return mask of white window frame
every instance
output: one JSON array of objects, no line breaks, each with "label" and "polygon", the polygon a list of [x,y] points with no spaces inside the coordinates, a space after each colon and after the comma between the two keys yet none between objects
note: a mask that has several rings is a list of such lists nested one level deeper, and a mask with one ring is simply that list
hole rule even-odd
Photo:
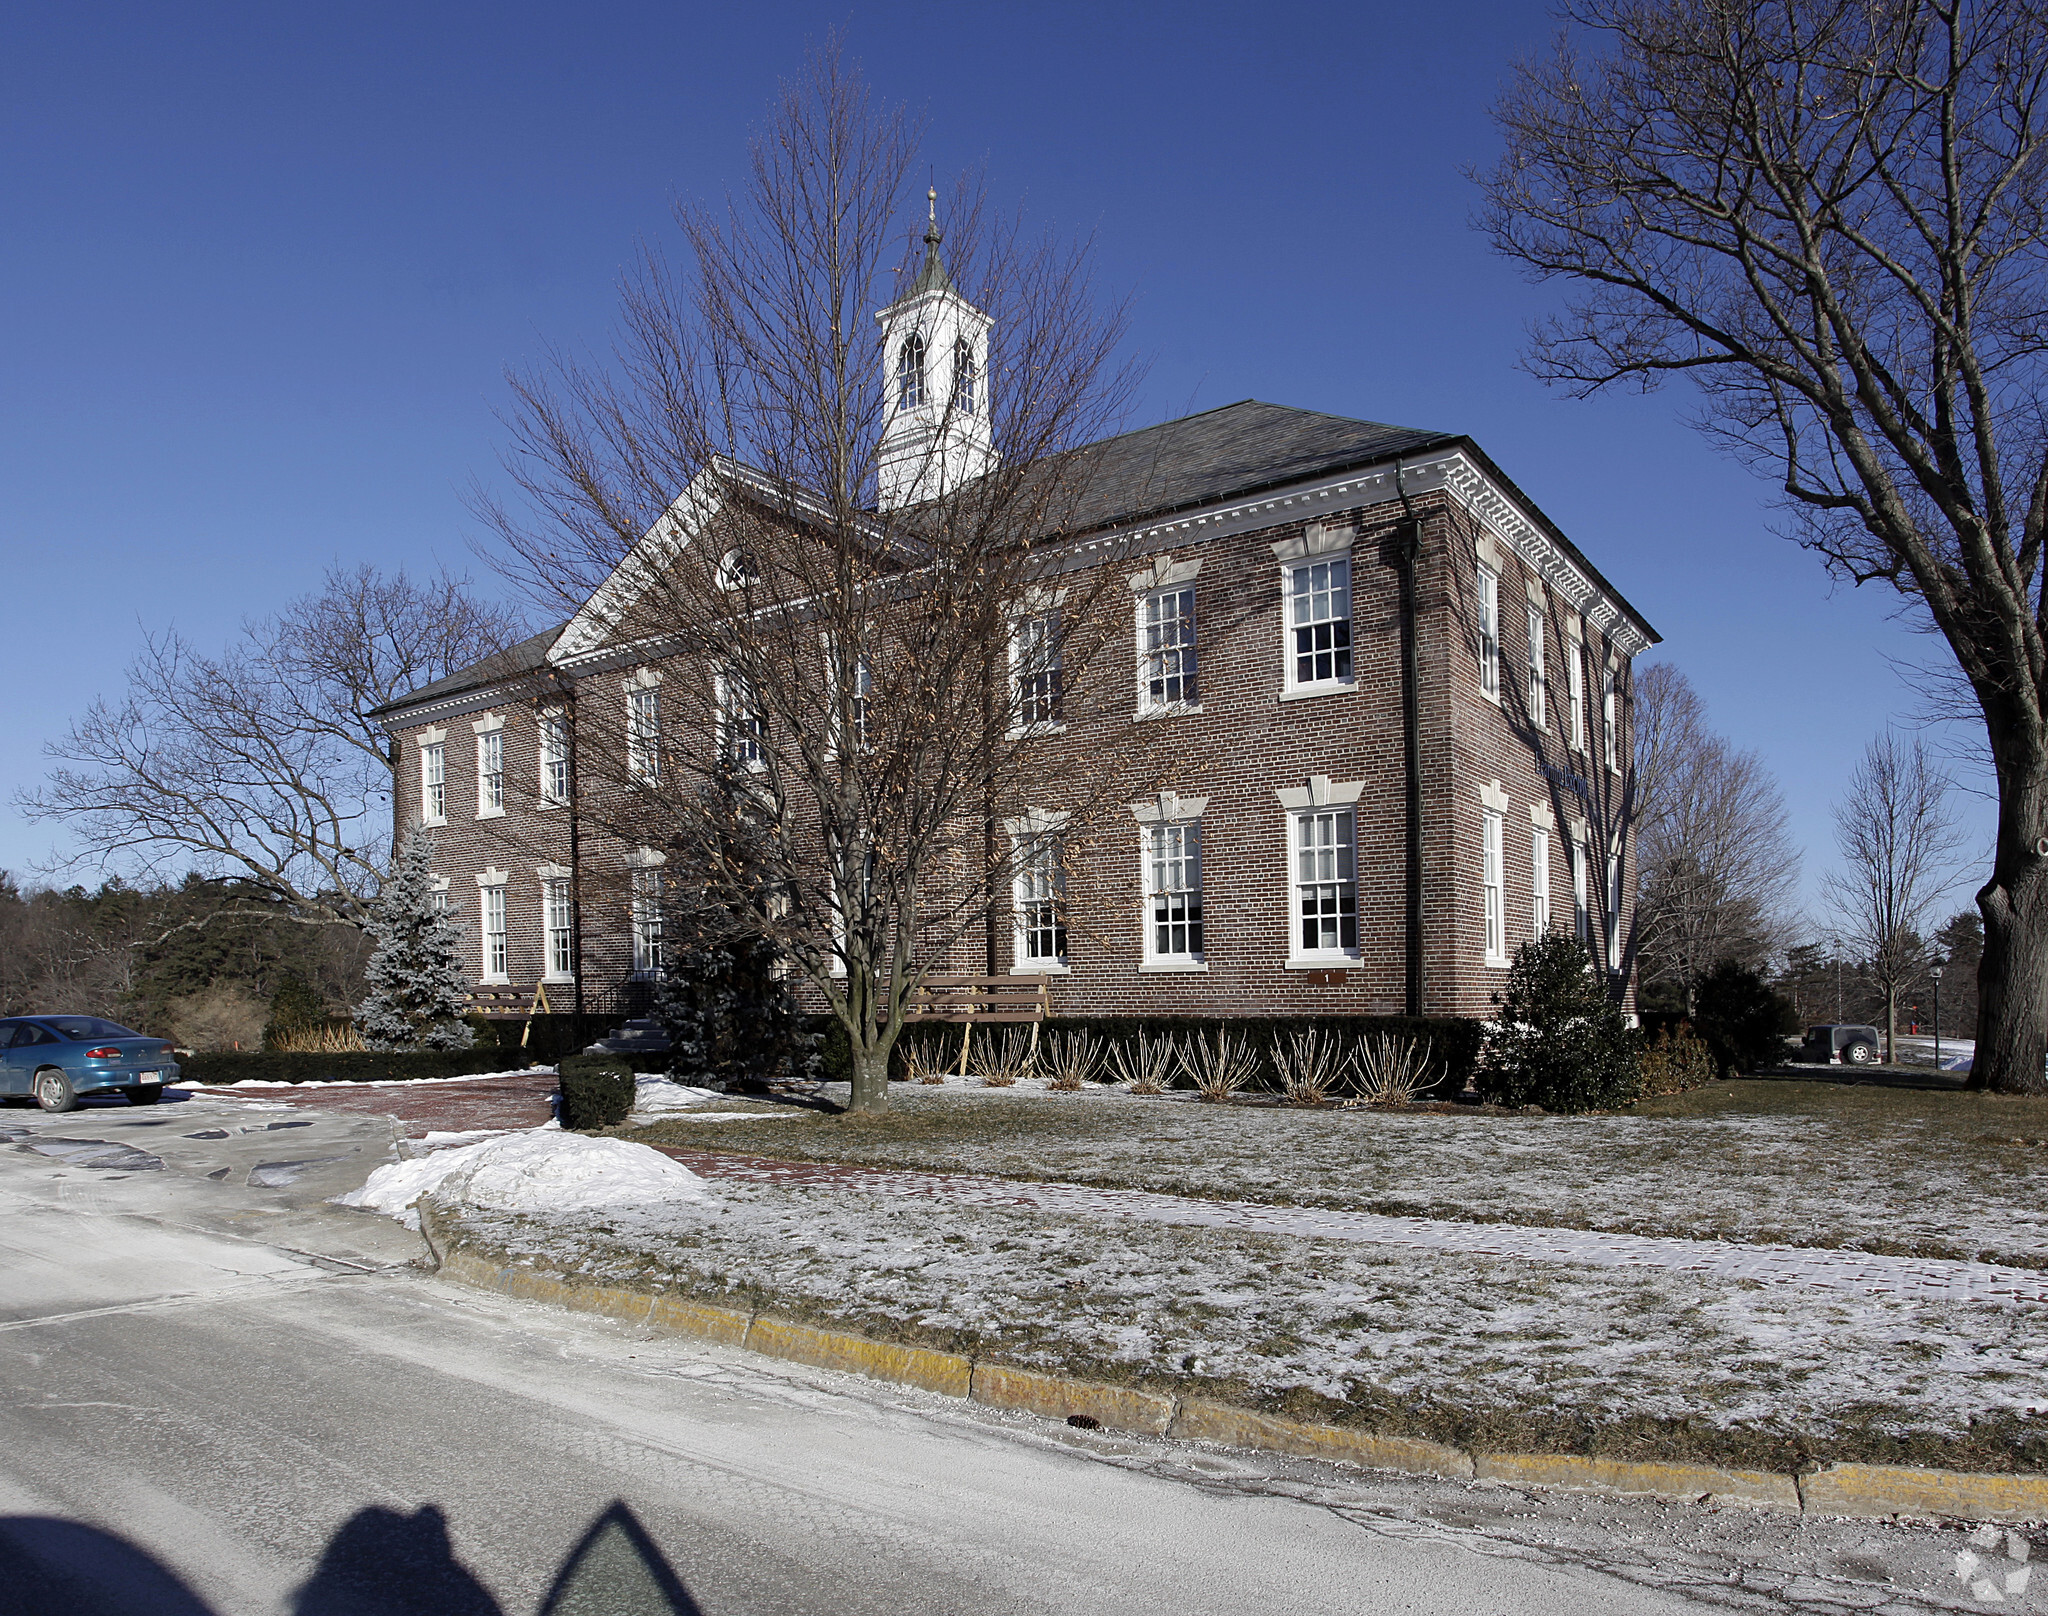
[{"label": "white window frame", "polygon": [[921,408],[927,401],[929,390],[929,347],[921,331],[913,330],[903,340],[898,349],[896,373],[896,407],[899,412]]},{"label": "white window frame", "polygon": [[[1064,732],[1063,631],[1060,603],[1025,608],[1012,619],[1009,636],[1009,677],[1011,708],[1010,739]],[[1025,681],[1048,683],[1026,695]]]},{"label": "white window frame", "polygon": [[964,334],[955,338],[951,384],[953,408],[971,416],[977,413],[980,388],[980,366],[974,342]]},{"label": "white window frame", "polygon": [[507,883],[502,879],[479,884],[480,912],[481,981],[488,983],[504,983],[509,981],[509,947],[506,912]]},{"label": "white window frame", "polygon": [[1482,897],[1485,963],[1491,967],[1506,967],[1509,963],[1506,945],[1504,850],[1505,813],[1491,807],[1482,809]]},{"label": "white window frame", "polygon": [[1619,690],[1618,667],[1610,663],[1603,666],[1602,681],[1602,713],[1603,737],[1608,770],[1619,776],[1623,771],[1620,753]]},{"label": "white window frame", "polygon": [[421,742],[420,749],[421,787],[421,822],[427,826],[444,826],[447,822],[447,800],[445,738]]},{"label": "white window frame", "polygon": [[1577,939],[1582,945],[1590,946],[1592,939],[1587,843],[1583,837],[1575,836],[1570,843],[1571,867],[1574,909],[1574,928]]},{"label": "white window frame", "polygon": [[752,774],[766,770],[767,722],[756,692],[745,675],[726,669],[716,676],[716,690],[718,742],[722,755]]},{"label": "white window frame", "polygon": [[[1141,970],[1207,970],[1203,915],[1202,820],[1198,817],[1168,820],[1140,827],[1141,884],[1143,893],[1143,952]],[[1189,947],[1160,949],[1159,938],[1162,928],[1170,934],[1178,930]],[[1178,885],[1162,885],[1162,875],[1170,871],[1178,876]],[[1180,901],[1179,919],[1172,918],[1171,903],[1177,897]],[[1162,912],[1162,899],[1169,906]]]},{"label": "white window frame", "polygon": [[1584,754],[1586,750],[1586,730],[1584,706],[1583,643],[1577,636],[1569,636],[1567,642],[1567,696],[1569,707],[1569,744],[1572,751]]},{"label": "white window frame", "polygon": [[630,871],[630,915],[632,958],[632,977],[637,980],[653,980],[661,975],[661,950],[663,942],[662,879],[659,863],[642,862]]},{"label": "white window frame", "polygon": [[[1063,816],[1046,816],[1049,822],[1040,827],[1010,830],[1013,852],[1013,946],[1011,974],[1059,974],[1069,971],[1064,855]],[[1050,953],[1034,953],[1041,932],[1053,946]]]},{"label": "white window frame", "polygon": [[[1357,817],[1355,804],[1328,803],[1290,810],[1288,818],[1289,962],[1319,963],[1357,960],[1363,952],[1358,941]],[[1313,917],[1305,911],[1305,893],[1309,890],[1335,889],[1336,905],[1325,913],[1320,906]],[[1309,843],[1306,832],[1327,819],[1333,829],[1330,841]],[[1309,858],[1321,859],[1327,846],[1330,872],[1326,877],[1319,867],[1310,878]],[[1311,920],[1316,922],[1319,942],[1312,944],[1304,939],[1305,924]],[[1322,944],[1320,935],[1335,930],[1335,944]],[[1342,939],[1347,920],[1352,934],[1349,944]]]},{"label": "white window frame", "polygon": [[1617,973],[1621,970],[1622,957],[1621,891],[1622,887],[1622,857],[1618,851],[1608,854],[1607,869],[1606,956],[1608,971]]},{"label": "white window frame", "polygon": [[550,875],[541,880],[542,981],[552,983],[573,981],[575,972],[574,939],[574,905],[572,882],[567,876]]},{"label": "white window frame", "polygon": [[1532,828],[1531,853],[1531,904],[1532,938],[1541,941],[1549,932],[1551,923],[1550,902],[1550,832],[1539,826]]},{"label": "white window frame", "polygon": [[1528,712],[1531,723],[1538,729],[1548,730],[1547,656],[1545,616],[1540,606],[1532,602],[1528,608]]},{"label": "white window frame", "polygon": [[450,878],[442,876],[436,876],[431,879],[430,896],[430,904],[435,914],[445,923],[452,915],[452,899]]},{"label": "white window frame", "polygon": [[[844,748],[842,744],[838,674],[839,663],[833,634],[821,636],[821,654],[827,698],[828,722],[828,756],[838,756]],[[865,754],[870,747],[869,721],[872,697],[872,674],[868,658],[860,657],[854,664],[854,692],[851,703],[855,754]]]},{"label": "white window frame", "polygon": [[628,687],[626,694],[627,771],[634,781],[649,785],[659,785],[662,776],[660,690],[652,685]]},{"label": "white window frame", "polygon": [[564,805],[569,801],[571,788],[569,721],[565,711],[551,710],[539,714],[537,749],[539,799],[545,805]]},{"label": "white window frame", "polygon": [[1477,564],[1477,605],[1479,640],[1479,678],[1481,694],[1496,704],[1501,700],[1500,666],[1499,572],[1482,561]]},{"label": "white window frame", "polygon": [[503,731],[501,727],[481,730],[477,733],[477,801],[476,818],[482,819],[502,816],[505,811]]},{"label": "white window frame", "polygon": [[[1136,602],[1136,639],[1138,678],[1138,712],[1144,716],[1200,712],[1199,627],[1195,585],[1191,580],[1140,593]],[[1162,619],[1155,614],[1169,600],[1173,605],[1173,616]],[[1180,692],[1177,696],[1164,694],[1177,680]],[[1175,636],[1170,642],[1162,639],[1161,630],[1171,630]]]},{"label": "white window frame", "polygon": [[[1285,692],[1306,694],[1356,690],[1355,600],[1350,550],[1310,555],[1283,567],[1283,597]],[[1319,644],[1312,632],[1304,647],[1303,631],[1320,629],[1329,626],[1328,645]],[[1331,670],[1327,677],[1317,677],[1317,665],[1327,656]],[[1327,603],[1325,615],[1312,615],[1318,598]],[[1335,609],[1334,598],[1341,590],[1344,608],[1341,616]],[[1303,657],[1310,661],[1310,678],[1301,678]],[[1317,572],[1323,572],[1319,589]]]}]

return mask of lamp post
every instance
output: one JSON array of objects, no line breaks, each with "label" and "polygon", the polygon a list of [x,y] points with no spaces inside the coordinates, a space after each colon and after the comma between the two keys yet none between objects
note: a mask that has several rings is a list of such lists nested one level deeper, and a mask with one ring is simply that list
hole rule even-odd
[{"label": "lamp post", "polygon": [[1938,1075],[1941,1069],[1941,1034],[1939,1008],[1939,989],[1944,967],[1935,965],[1929,968],[1933,983],[1935,1063]]}]

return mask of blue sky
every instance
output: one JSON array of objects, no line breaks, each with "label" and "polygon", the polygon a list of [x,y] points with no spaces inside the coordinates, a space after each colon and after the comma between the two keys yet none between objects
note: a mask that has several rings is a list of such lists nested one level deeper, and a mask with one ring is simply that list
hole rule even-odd
[{"label": "blue sky", "polygon": [[[810,43],[836,26],[881,92],[925,110],[937,173],[985,162],[995,198],[1097,242],[1102,283],[1133,298],[1133,345],[1152,365],[1136,425],[1248,397],[1473,435],[1651,619],[1725,731],[1777,771],[1812,878],[1833,857],[1828,812],[1870,734],[1915,706],[1885,656],[1925,651],[1885,594],[1832,587],[1816,561],[1773,533],[1766,488],[1682,426],[1682,393],[1575,403],[1516,369],[1525,321],[1554,295],[1525,285],[1470,226],[1476,195],[1462,173],[1495,151],[1487,107],[1511,60],[1543,46],[1553,26],[1540,5],[1431,5],[357,5],[15,6],[0,28],[0,543],[9,581],[10,720],[0,732],[0,783],[8,794],[42,774],[41,746],[120,675],[146,629],[172,625],[208,645],[313,585],[331,560],[476,570],[462,489],[495,476],[503,367],[530,364],[545,345],[601,347],[614,312],[616,277],[638,236],[664,233],[673,199],[715,199],[743,177],[747,134]],[[0,865],[24,873],[62,839],[0,810]],[[1989,805],[1969,800],[1972,837],[1988,846]]]}]

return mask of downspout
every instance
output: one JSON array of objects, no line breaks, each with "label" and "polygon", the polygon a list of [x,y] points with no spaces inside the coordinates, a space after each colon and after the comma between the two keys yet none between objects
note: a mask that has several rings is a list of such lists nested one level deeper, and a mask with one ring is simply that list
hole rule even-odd
[{"label": "downspout", "polygon": [[580,780],[578,764],[578,728],[575,692],[572,684],[562,689],[564,726],[568,771],[566,808],[568,817],[571,887],[574,1013],[579,1019],[574,1037],[581,1039],[581,1018],[585,1013],[585,981],[581,897],[580,818],[579,814]]},{"label": "downspout", "polygon": [[1403,464],[1396,459],[1396,489],[1404,514],[1390,547],[1397,571],[1399,600],[1405,804],[1405,1014],[1418,1017],[1425,1013],[1421,753],[1415,571],[1420,549],[1421,523],[1405,490]]}]

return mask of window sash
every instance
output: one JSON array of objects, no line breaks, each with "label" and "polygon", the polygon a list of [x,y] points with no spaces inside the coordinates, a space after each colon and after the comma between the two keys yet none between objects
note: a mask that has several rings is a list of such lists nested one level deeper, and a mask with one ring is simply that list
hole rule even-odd
[{"label": "window sash", "polygon": [[1547,685],[1545,623],[1542,612],[1532,604],[1528,612],[1529,681],[1528,702],[1530,721],[1538,727],[1547,727]]},{"label": "window sash", "polygon": [[567,979],[573,975],[573,911],[570,882],[557,879],[543,883],[543,908],[547,970],[549,977]]},{"label": "window sash", "polygon": [[1199,701],[1196,605],[1193,587],[1154,592],[1143,597],[1139,610],[1139,637],[1142,695],[1147,710],[1195,705]]},{"label": "window sash", "polygon": [[1573,750],[1584,752],[1586,745],[1584,710],[1583,647],[1579,641],[1573,640],[1568,645],[1567,662],[1570,744]]},{"label": "window sash", "polygon": [[422,789],[422,818],[431,822],[446,822],[446,806],[445,743],[432,743],[421,747]]},{"label": "window sash", "polygon": [[1357,899],[1355,853],[1355,817],[1350,808],[1308,811],[1294,815],[1294,885],[1297,945],[1303,955],[1353,953],[1357,948]]},{"label": "window sash", "polygon": [[1614,668],[1608,667],[1602,672],[1602,716],[1604,745],[1608,769],[1620,774],[1622,767],[1618,746],[1618,724],[1619,694]]},{"label": "window sash", "polygon": [[1532,936],[1539,941],[1550,931],[1550,837],[1547,831],[1537,829],[1532,832]]},{"label": "window sash", "polygon": [[1580,944],[1589,944],[1591,940],[1591,923],[1586,849],[1583,842],[1574,841],[1571,846],[1571,866],[1573,893],[1575,933]]},{"label": "window sash", "polygon": [[645,782],[657,782],[660,777],[660,720],[658,691],[650,688],[628,692],[627,713],[628,768],[633,776]]},{"label": "window sash", "polygon": [[742,674],[728,673],[721,676],[719,686],[721,719],[727,756],[734,762],[751,769],[763,767],[766,720],[752,686]]},{"label": "window sash", "polygon": [[1017,843],[1017,870],[1013,886],[1017,936],[1016,951],[1019,962],[1058,964],[1066,961],[1067,937],[1064,910],[1064,876],[1060,840],[1056,835],[1044,834]]},{"label": "window sash", "polygon": [[1621,907],[1622,861],[1619,855],[1610,854],[1607,864],[1607,879],[1606,952],[1609,971],[1620,970],[1622,944]]},{"label": "window sash", "polygon": [[1489,808],[1483,812],[1483,847],[1484,945],[1486,957],[1491,963],[1506,958],[1504,899],[1503,815]]},{"label": "window sash", "polygon": [[1480,645],[1480,680],[1483,693],[1491,698],[1498,698],[1500,689],[1499,670],[1499,628],[1498,577],[1491,569],[1480,565],[1477,575]]},{"label": "window sash", "polygon": [[569,756],[567,719],[559,714],[542,717],[540,724],[540,768],[542,797],[549,802],[565,803],[569,796]]},{"label": "window sash", "polygon": [[1291,567],[1288,579],[1291,668],[1295,687],[1353,682],[1350,562],[1348,555]]},{"label": "window sash", "polygon": [[503,731],[489,731],[478,735],[479,809],[486,811],[500,809],[504,807]]},{"label": "window sash", "polygon": [[1151,827],[1147,834],[1145,865],[1148,914],[1147,935],[1150,954],[1153,958],[1199,960],[1204,953],[1200,823],[1196,822]]},{"label": "window sash", "polygon": [[1017,619],[1011,634],[1011,654],[1015,727],[1023,730],[1060,723],[1063,711],[1062,654],[1059,613],[1049,612]]},{"label": "window sash", "polygon": [[960,337],[955,344],[953,378],[953,403],[956,408],[967,414],[974,414],[978,408],[979,372],[974,345],[968,338]]},{"label": "window sash", "polygon": [[508,957],[506,927],[505,889],[502,885],[481,888],[483,963],[484,976],[493,979],[504,979],[508,973]]},{"label": "window sash", "polygon": [[661,880],[659,872],[651,868],[633,872],[631,920],[634,974],[642,978],[660,975],[662,935]]},{"label": "window sash", "polygon": [[920,334],[912,333],[899,348],[897,375],[898,409],[918,408],[925,400],[925,376],[926,344]]}]

